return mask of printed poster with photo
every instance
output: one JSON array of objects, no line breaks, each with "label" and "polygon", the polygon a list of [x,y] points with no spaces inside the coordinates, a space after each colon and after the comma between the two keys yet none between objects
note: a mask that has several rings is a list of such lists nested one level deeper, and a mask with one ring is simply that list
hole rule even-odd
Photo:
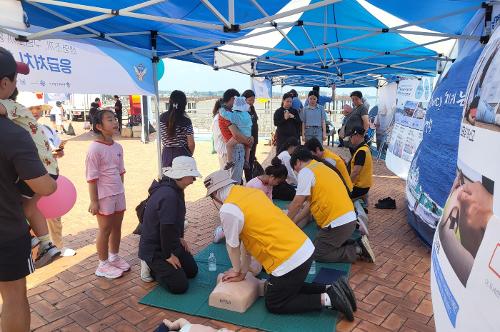
[{"label": "printed poster with photo", "polygon": [[500,29],[496,29],[475,65],[466,92],[463,115],[460,131],[458,158],[456,168],[456,176],[433,240],[431,277],[432,297],[437,331],[500,331],[500,325],[500,122]]},{"label": "printed poster with photo", "polygon": [[396,95],[397,98],[395,116],[395,122],[389,142],[388,150],[386,158],[386,165],[391,171],[401,178],[406,179],[408,174],[413,157],[422,139],[425,122],[425,117],[432,91],[432,79],[425,77],[420,79],[403,79],[399,82]]},{"label": "printed poster with photo", "polygon": [[483,48],[478,45],[478,48],[455,62],[441,80],[434,90],[431,98],[426,116],[422,140],[412,162],[407,179],[406,188],[406,195],[409,212],[409,222],[417,231],[427,244],[431,245],[435,229],[441,217],[446,201],[455,178],[455,171],[457,163],[459,136],[465,102],[467,87],[472,71]]}]

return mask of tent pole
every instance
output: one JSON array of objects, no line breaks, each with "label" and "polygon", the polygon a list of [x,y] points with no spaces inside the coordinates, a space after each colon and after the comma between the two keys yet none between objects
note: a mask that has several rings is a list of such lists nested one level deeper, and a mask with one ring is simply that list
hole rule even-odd
[{"label": "tent pole", "polygon": [[241,30],[251,29],[260,24],[270,22],[299,13],[301,13],[326,6],[327,6],[333,3],[339,2],[341,0],[324,0],[316,3],[305,6],[299,7],[289,11],[281,12],[271,16],[269,16],[239,25]]},{"label": "tent pole", "polygon": [[157,31],[151,31],[152,58],[153,74],[153,78],[155,97],[155,109],[156,131],[157,136],[156,139],[157,151],[158,179],[162,179],[162,159],[161,155],[162,149],[161,142],[159,106],[159,94],[158,69],[158,63],[160,60],[157,56]]}]

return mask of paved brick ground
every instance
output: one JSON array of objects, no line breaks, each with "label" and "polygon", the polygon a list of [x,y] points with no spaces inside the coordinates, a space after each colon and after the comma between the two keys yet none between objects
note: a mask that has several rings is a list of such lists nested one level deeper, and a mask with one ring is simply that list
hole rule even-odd
[{"label": "paved brick ground", "polygon": [[[151,331],[164,318],[175,319],[182,316],[194,322],[241,331],[254,331],[225,323],[140,305],[137,301],[156,285],[142,282],[139,277],[139,263],[137,257],[138,236],[125,235],[122,241],[121,252],[132,265],[132,270],[122,278],[112,281],[96,277],[94,273],[97,262],[94,243],[96,228],[92,223],[92,227],[78,227],[79,231],[65,237],[66,245],[79,249],[76,257],[59,259],[49,266],[38,271],[28,279],[29,297],[32,313],[32,329],[37,331]],[[404,206],[404,181],[394,177],[381,162],[375,164],[375,184],[370,193],[370,206],[379,199],[389,196],[397,198],[398,210],[380,210],[370,207],[370,240],[377,257],[377,264],[354,263],[350,280],[357,296],[359,308],[352,323],[342,320],[337,325],[337,331],[434,331],[429,283],[430,260],[428,251],[407,224]],[[186,238],[196,252],[211,242],[212,231],[219,219],[212,201],[202,198],[194,202],[188,202],[188,227]],[[133,216],[126,214],[129,222],[125,224],[123,234],[129,234],[134,225]],[[72,224],[66,227],[72,230]]]}]

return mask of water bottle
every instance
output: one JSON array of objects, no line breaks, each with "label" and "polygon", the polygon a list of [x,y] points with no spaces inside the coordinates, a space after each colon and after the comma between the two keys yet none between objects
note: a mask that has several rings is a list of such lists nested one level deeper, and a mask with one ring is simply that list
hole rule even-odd
[{"label": "water bottle", "polygon": [[212,251],[209,255],[208,260],[208,270],[211,272],[213,272],[217,270],[216,262],[216,258],[214,253]]},{"label": "water bottle", "polygon": [[315,275],[316,273],[316,262],[313,260],[309,271],[308,274],[311,275]]}]

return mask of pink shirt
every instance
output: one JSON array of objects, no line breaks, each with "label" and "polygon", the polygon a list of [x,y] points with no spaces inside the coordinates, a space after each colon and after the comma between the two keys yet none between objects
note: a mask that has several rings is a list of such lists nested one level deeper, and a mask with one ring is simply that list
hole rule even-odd
[{"label": "pink shirt", "polygon": [[100,141],[95,141],[90,144],[86,159],[86,176],[87,182],[97,182],[98,198],[101,199],[107,197],[124,193],[124,186],[121,177],[125,172],[122,146],[118,143],[114,142],[111,145]]},{"label": "pink shirt", "polygon": [[272,201],[272,191],[273,187],[271,186],[266,185],[257,177],[256,177],[247,182],[246,187],[256,188],[257,189],[262,190]]}]

